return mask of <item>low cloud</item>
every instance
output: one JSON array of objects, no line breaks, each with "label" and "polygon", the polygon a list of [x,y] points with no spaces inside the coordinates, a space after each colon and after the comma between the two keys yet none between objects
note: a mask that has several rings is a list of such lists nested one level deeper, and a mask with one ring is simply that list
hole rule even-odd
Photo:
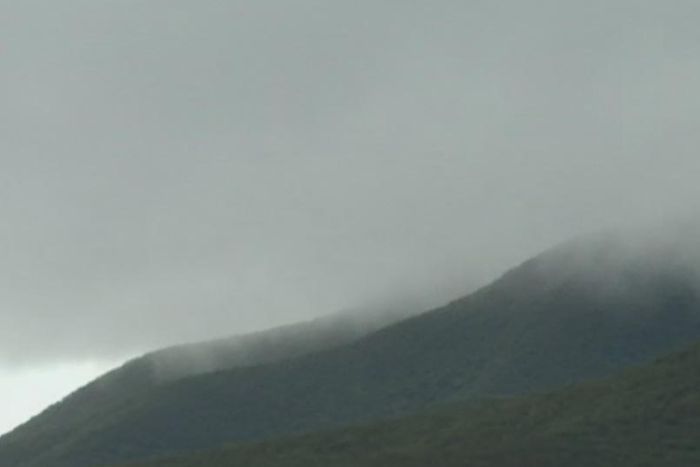
[{"label": "low cloud", "polygon": [[0,1],[0,72],[2,88],[0,111],[0,216],[0,365],[121,356],[167,344],[245,332],[349,308],[400,299],[429,306],[461,295],[542,249],[579,233],[694,212],[697,208],[700,47],[700,5],[686,0],[669,4],[643,1],[591,2],[405,2],[93,1]]}]

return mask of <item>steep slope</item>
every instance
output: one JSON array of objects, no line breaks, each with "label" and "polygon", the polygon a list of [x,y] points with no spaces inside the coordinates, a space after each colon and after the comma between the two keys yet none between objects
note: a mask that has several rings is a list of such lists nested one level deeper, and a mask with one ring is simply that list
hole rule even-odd
[{"label": "steep slope", "polygon": [[139,464],[130,467],[219,467],[239,465],[262,467],[361,467],[420,466],[549,467],[633,467],[637,466],[684,467],[700,464],[700,347],[696,345],[689,350],[671,355],[653,364],[601,382],[585,383],[549,394],[504,400],[490,400],[471,404],[457,403],[405,418],[326,433],[314,434],[250,445],[232,446],[189,457],[167,459]]},{"label": "steep slope", "polygon": [[[388,327],[346,346],[269,364],[190,377],[149,388],[121,405],[107,404],[85,411],[79,404],[50,419],[44,414],[0,441],[0,466],[87,466],[205,448],[237,440],[254,440],[408,413],[438,402],[473,396],[525,394],[611,374],[624,367],[646,362],[700,338],[700,310],[693,244],[681,243],[674,238],[633,241],[624,237],[602,236],[565,244],[521,265],[488,287],[444,307]],[[76,411],[84,415],[78,424],[71,418]]]}]

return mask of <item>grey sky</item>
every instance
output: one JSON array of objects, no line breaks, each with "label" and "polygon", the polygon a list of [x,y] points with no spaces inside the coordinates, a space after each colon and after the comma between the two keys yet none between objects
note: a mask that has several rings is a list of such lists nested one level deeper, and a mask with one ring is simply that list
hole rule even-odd
[{"label": "grey sky", "polygon": [[250,330],[352,307],[392,302],[396,296],[433,303],[455,296],[543,248],[575,234],[628,222],[696,210],[699,198],[700,82],[700,3],[693,1],[350,1],[0,0],[0,365],[31,364],[55,360],[113,358],[160,345]]}]

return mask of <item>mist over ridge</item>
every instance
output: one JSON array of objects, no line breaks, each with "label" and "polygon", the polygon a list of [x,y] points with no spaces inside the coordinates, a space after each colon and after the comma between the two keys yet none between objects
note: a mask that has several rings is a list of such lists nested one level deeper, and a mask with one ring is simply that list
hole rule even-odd
[{"label": "mist over ridge", "polygon": [[[512,267],[500,277],[496,276],[493,281],[433,303],[399,296],[373,308],[347,310],[325,315],[308,321],[268,329],[254,333],[180,345],[159,350],[147,355],[157,380],[169,380],[241,366],[259,365],[345,345],[405,319],[443,307],[454,301],[469,300],[471,295],[513,276],[533,281],[529,286],[535,291],[543,292],[572,284],[585,288],[585,292],[604,301],[614,297],[640,293],[646,283],[653,288],[659,276],[671,286],[700,298],[700,218],[692,215],[658,223],[640,223],[615,230],[601,231],[581,235],[555,245],[523,263]],[[607,313],[616,314],[616,309],[608,309]]]},{"label": "mist over ridge", "polygon": [[343,2],[158,1],[97,2],[40,0],[28,2],[0,1],[2,105],[0,109],[0,212],[4,225],[0,246],[0,365],[11,367],[104,358],[117,360],[162,346],[250,332],[356,307],[369,308],[399,296],[432,306],[457,297],[554,244],[579,234],[667,216],[671,218],[698,208],[698,157],[700,5],[684,0],[668,4],[643,0],[572,2],[439,2],[430,6],[415,2]]}]

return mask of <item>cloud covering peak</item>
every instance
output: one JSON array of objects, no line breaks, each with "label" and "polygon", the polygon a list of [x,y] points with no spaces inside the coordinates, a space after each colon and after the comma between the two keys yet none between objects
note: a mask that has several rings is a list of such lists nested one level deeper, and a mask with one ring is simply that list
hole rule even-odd
[{"label": "cloud covering peak", "polygon": [[700,6],[695,2],[608,1],[576,2],[384,2],[106,1],[0,1],[0,142],[0,216],[0,364],[120,355],[165,344],[247,331],[352,307],[401,299],[430,303],[452,298],[541,249],[577,233],[698,208],[698,125],[700,121]]}]

